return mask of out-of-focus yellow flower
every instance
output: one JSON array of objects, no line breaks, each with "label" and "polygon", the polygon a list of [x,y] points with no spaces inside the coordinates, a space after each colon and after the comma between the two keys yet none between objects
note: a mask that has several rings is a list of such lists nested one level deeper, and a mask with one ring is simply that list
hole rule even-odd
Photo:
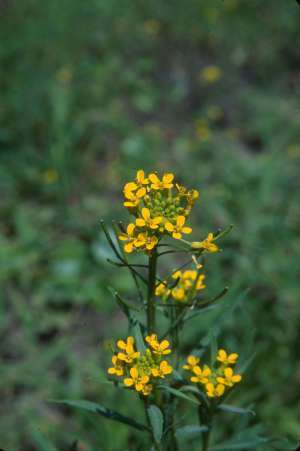
[{"label": "out-of-focus yellow flower", "polygon": [[61,83],[67,84],[68,83],[72,80],[73,76],[73,75],[72,71],[68,68],[67,67],[63,67],[57,71],[56,74],[56,79]]},{"label": "out-of-focus yellow flower", "polygon": [[211,132],[208,125],[207,121],[204,119],[198,119],[195,123],[195,132],[197,137],[201,140],[205,141],[209,140],[211,136]]},{"label": "out-of-focus yellow flower", "polygon": [[224,349],[220,349],[218,352],[217,356],[217,360],[222,363],[226,365],[231,365],[235,364],[238,358],[238,354],[236,353],[227,354],[227,353]]},{"label": "out-of-focus yellow flower", "polygon": [[158,284],[155,290],[155,295],[160,297],[161,296],[167,296],[169,295],[171,290],[167,287],[167,283],[166,282],[162,282]]},{"label": "out-of-focus yellow flower", "polygon": [[200,242],[192,242],[191,245],[192,249],[203,249],[209,252],[214,253],[212,252],[217,252],[219,251],[219,247],[214,243],[213,242],[215,238],[214,239],[213,233],[209,233],[206,239]]},{"label": "out-of-focus yellow flower", "polygon": [[182,215],[178,216],[177,216],[175,225],[170,222],[166,222],[165,225],[165,229],[173,235],[171,236],[175,239],[181,239],[182,237],[182,233],[186,234],[190,234],[192,232],[192,228],[190,227],[184,226],[186,218]]},{"label": "out-of-focus yellow flower", "polygon": [[155,36],[155,35],[159,34],[161,27],[161,25],[159,21],[154,19],[151,19],[144,22],[144,29],[147,34]]},{"label": "out-of-focus yellow flower", "polygon": [[230,367],[228,367],[224,369],[224,376],[222,377],[217,377],[217,381],[221,384],[223,384],[229,387],[231,387],[235,384],[241,381],[242,377],[242,376],[238,374],[234,374],[233,369]]},{"label": "out-of-focus yellow flower", "polygon": [[214,65],[210,65],[202,69],[200,73],[200,79],[205,82],[209,84],[211,84],[215,83],[219,80],[221,76],[221,72],[220,68]]},{"label": "out-of-focus yellow flower", "polygon": [[287,150],[288,156],[291,158],[299,158],[300,156],[300,145],[294,144],[296,145],[290,145]]},{"label": "out-of-focus yellow flower", "polygon": [[45,183],[50,184],[51,184],[57,181],[58,179],[58,172],[54,169],[47,169],[43,174],[43,179]]},{"label": "out-of-focus yellow flower", "polygon": [[199,361],[200,363],[200,358],[199,358],[195,356],[191,355],[187,357],[187,362],[184,366],[183,364],[183,369],[190,371],[194,371],[193,370],[197,365],[198,367]]}]

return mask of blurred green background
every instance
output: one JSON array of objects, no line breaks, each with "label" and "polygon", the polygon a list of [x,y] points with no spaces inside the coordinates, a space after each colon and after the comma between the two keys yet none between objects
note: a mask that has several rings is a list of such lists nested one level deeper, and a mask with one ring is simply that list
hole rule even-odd
[{"label": "blurred green background", "polygon": [[[137,418],[138,412],[133,393],[121,391],[104,383],[111,339],[126,333],[126,320],[117,308],[107,287],[112,286],[133,297],[133,286],[126,272],[113,269],[105,262],[110,252],[100,231],[99,220],[126,219],[121,193],[123,184],[134,176],[136,169],[173,171],[188,187],[200,189],[200,202],[193,216],[194,239],[203,238],[207,232],[234,223],[235,228],[222,244],[223,252],[209,261],[207,276],[208,292],[214,294],[228,284],[230,289],[225,301],[229,314],[220,320],[211,314],[192,322],[182,338],[197,347],[208,328],[220,323],[219,343],[246,356],[256,350],[256,356],[233,401],[237,405],[253,405],[266,434],[285,438],[294,443],[300,442],[299,403],[300,369],[300,307],[299,303],[300,219],[299,169],[300,165],[300,70],[299,47],[300,8],[294,0],[201,0],[153,2],[140,0],[70,0],[45,2],[34,0],[23,2],[1,0],[0,5],[0,173],[1,195],[0,276],[1,392],[0,447],[8,451],[68,451],[75,440],[80,440],[80,451],[110,451],[146,449],[138,433],[87,413],[48,403],[51,398],[90,399]],[[220,436],[229,439],[237,421],[232,415],[222,421]],[[248,293],[241,302],[234,302],[248,288]]]}]

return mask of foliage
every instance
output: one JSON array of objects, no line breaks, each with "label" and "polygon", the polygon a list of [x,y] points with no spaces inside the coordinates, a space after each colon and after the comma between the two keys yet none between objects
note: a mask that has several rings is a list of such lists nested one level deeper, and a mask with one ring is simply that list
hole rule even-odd
[{"label": "foliage", "polygon": [[[107,362],[102,349],[109,346],[108,337],[126,334],[125,318],[118,313],[108,286],[112,285],[130,300],[133,293],[126,271],[111,271],[104,262],[112,256],[99,227],[98,217],[109,220],[120,215],[114,205],[119,195],[119,184],[136,168],[167,170],[176,166],[182,179],[202,188],[199,206],[194,215],[195,235],[204,236],[211,230],[235,224],[218,259],[211,259],[208,270],[215,275],[209,286],[211,297],[229,281],[229,291],[224,299],[225,311],[222,315],[208,306],[205,315],[191,318],[183,342],[203,346],[213,337],[231,349],[239,348],[241,356],[252,363],[234,404],[246,406],[255,401],[256,421],[261,420],[268,432],[289,439],[278,445],[279,449],[291,449],[299,439],[297,395],[299,324],[298,281],[297,266],[300,250],[299,231],[299,105],[297,91],[299,72],[297,41],[300,10],[296,2],[224,0],[163,3],[160,7],[150,2],[80,1],[18,2],[0,1],[0,24],[1,98],[0,115],[1,245],[0,276],[2,292],[0,328],[1,332],[2,378],[1,398],[5,414],[1,418],[1,448],[14,450],[65,450],[78,440],[77,448],[113,450],[135,447],[135,433],[120,425],[117,435],[112,433],[115,424],[96,420],[92,414],[71,411],[45,401],[52,398],[91,399],[105,405],[123,404],[125,416],[130,416],[133,405],[130,393],[115,393],[114,387],[103,382]],[[251,419],[233,415],[222,430],[228,443],[233,429]],[[211,335],[200,341],[204,327],[213,326]],[[208,67],[219,68],[219,79],[215,71],[202,71]],[[252,435],[240,440],[252,441]]]}]

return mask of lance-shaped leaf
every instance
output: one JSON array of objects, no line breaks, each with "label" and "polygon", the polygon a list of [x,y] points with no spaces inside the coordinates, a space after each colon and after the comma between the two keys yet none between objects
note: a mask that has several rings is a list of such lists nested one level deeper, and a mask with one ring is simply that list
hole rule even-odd
[{"label": "lance-shaped leaf", "polygon": [[203,434],[203,432],[207,432],[208,431],[208,427],[204,425],[198,426],[200,425],[188,425],[177,429],[175,434],[177,439],[187,440],[191,440],[197,438]]},{"label": "lance-shaped leaf", "polygon": [[167,391],[173,395],[177,397],[185,400],[193,404],[198,405],[201,403],[197,400],[193,398],[192,398],[178,390],[174,388],[170,387],[166,385],[158,385],[158,388],[163,389]]},{"label": "lance-shaped leaf", "polygon": [[134,338],[135,336],[137,350],[142,353],[146,352],[146,348],[141,330],[141,326],[138,320],[134,318],[133,317],[132,327]]},{"label": "lance-shaped leaf", "polygon": [[51,402],[68,405],[68,406],[83,409],[90,412],[99,414],[109,419],[131,426],[136,429],[149,431],[149,428],[145,425],[140,423],[129,417],[123,415],[117,412],[107,408],[99,404],[90,401],[82,400],[51,400],[48,402]]},{"label": "lance-shaped leaf", "polygon": [[152,429],[153,435],[153,437],[156,443],[159,444],[161,440],[163,432],[163,415],[161,411],[158,407],[154,405],[150,405],[147,410],[149,421]]},{"label": "lance-shaped leaf", "polygon": [[226,404],[219,404],[217,408],[218,410],[231,413],[243,415],[250,415],[248,414],[255,416],[255,412],[254,411],[250,409],[246,409],[235,406],[230,405]]}]

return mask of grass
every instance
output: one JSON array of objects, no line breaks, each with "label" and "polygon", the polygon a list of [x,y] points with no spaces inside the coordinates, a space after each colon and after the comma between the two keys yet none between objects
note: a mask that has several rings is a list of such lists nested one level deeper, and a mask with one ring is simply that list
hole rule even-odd
[{"label": "grass", "polygon": [[[250,357],[255,349],[256,355],[236,396],[240,405],[253,405],[267,433],[290,440],[295,445],[299,440],[297,390],[299,375],[299,285],[297,268],[300,251],[299,226],[299,171],[300,151],[298,83],[299,63],[295,45],[300,11],[296,2],[227,0],[181,2],[157,6],[151,3],[104,1],[53,1],[46,4],[32,0],[23,4],[0,2],[0,35],[1,87],[0,126],[1,240],[0,253],[1,309],[0,322],[2,366],[1,371],[1,395],[3,416],[0,421],[0,446],[11,451],[49,451],[70,449],[75,440],[79,441],[78,449],[112,451],[142,447],[139,436],[121,425],[116,431],[114,423],[47,402],[51,398],[89,399],[112,407],[117,404],[122,413],[130,415],[134,401],[132,394],[114,391],[105,381],[109,341],[126,332],[124,318],[119,314],[107,286],[112,286],[131,294],[133,287],[126,273],[110,267],[105,260],[111,255],[100,232],[99,220],[126,219],[121,202],[121,188],[137,168],[175,171],[188,186],[200,189],[200,201],[193,222],[198,224],[194,237],[232,223],[236,226],[225,241],[222,256],[208,267],[207,286],[212,295],[229,283],[230,289],[224,301],[230,312],[221,318],[212,313],[191,322],[185,341],[199,347],[208,323],[221,341]],[[213,83],[204,80],[200,73],[209,66],[217,66],[221,76]],[[220,429],[220,440],[229,440],[233,427],[231,422]],[[235,301],[247,289],[248,293],[240,303]]]}]

